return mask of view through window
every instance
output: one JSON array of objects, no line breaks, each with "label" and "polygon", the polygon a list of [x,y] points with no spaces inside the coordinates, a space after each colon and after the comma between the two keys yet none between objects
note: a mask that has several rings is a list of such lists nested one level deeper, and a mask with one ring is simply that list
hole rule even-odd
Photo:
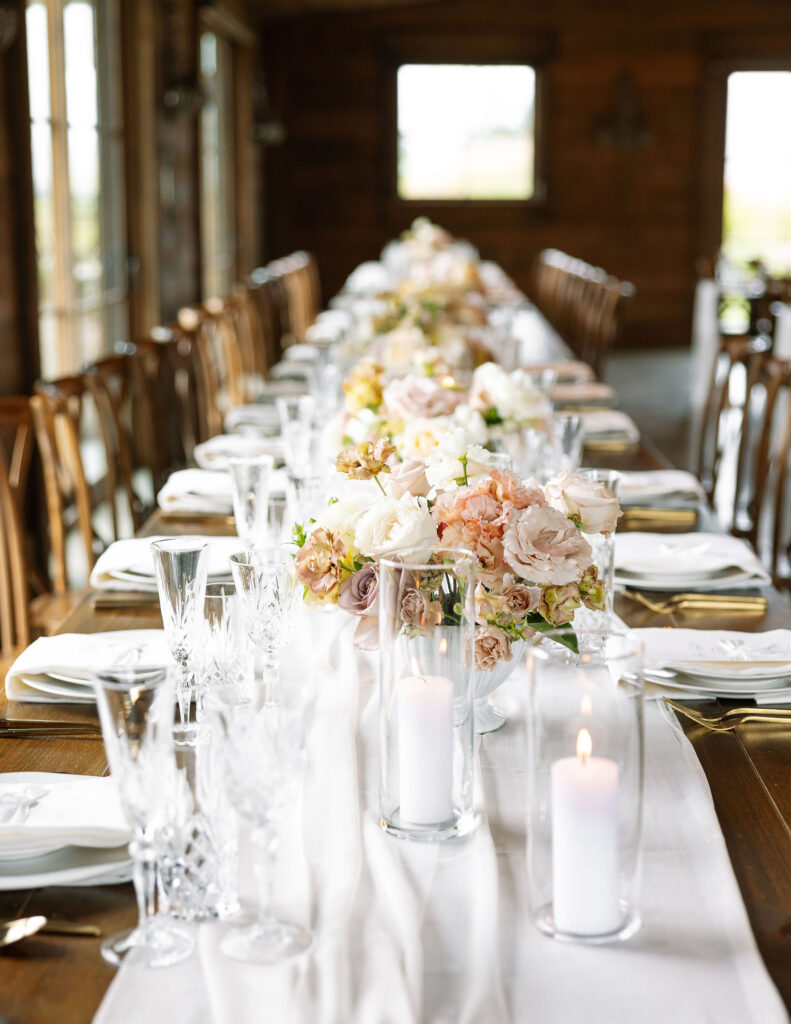
[{"label": "view through window", "polygon": [[398,133],[398,194],[401,199],[476,200],[528,200],[535,192],[535,69],[524,65],[405,64],[397,69]]},{"label": "view through window", "polygon": [[235,281],[236,257],[234,166],[233,43],[218,33],[206,31],[201,34],[200,45],[201,80],[206,99],[201,111],[200,129],[201,145],[201,230],[203,294],[205,298],[226,296]]},{"label": "view through window", "polygon": [[759,258],[770,273],[781,274],[791,272],[791,124],[788,113],[791,108],[791,72],[771,71],[767,72],[733,72],[728,79],[725,170],[724,175],[723,252],[727,259],[738,265]]},{"label": "view through window", "polygon": [[71,372],[111,349],[116,340],[128,337],[128,287],[124,205],[123,140],[119,71],[117,0],[33,0],[27,4],[27,26],[31,132],[40,313],[40,349],[42,373],[50,377]]}]

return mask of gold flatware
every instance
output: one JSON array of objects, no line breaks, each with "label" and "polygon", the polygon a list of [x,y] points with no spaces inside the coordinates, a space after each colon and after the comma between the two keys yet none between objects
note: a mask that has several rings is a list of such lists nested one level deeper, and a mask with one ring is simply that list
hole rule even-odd
[{"label": "gold flatware", "polygon": [[656,508],[644,506],[636,507],[627,507],[624,511],[622,522],[633,521],[637,522],[650,521],[665,522],[675,524],[685,524],[698,522],[698,511],[694,508]]},{"label": "gold flatware", "polygon": [[101,930],[97,925],[86,924],[65,919],[57,918],[49,918],[40,930],[43,933],[56,935],[88,937],[99,937],[103,934]]},{"label": "gold flatware", "polygon": [[50,729],[28,729],[0,728],[0,739],[10,738],[25,739],[46,739],[51,738],[89,740],[102,740],[101,732],[70,730],[60,728]]},{"label": "gold flatware", "polygon": [[30,936],[41,930],[47,922],[47,918],[41,915],[37,915],[11,920],[0,924],[0,947],[4,947]]},{"label": "gold flatware", "polygon": [[618,593],[642,605],[656,614],[671,614],[678,611],[699,612],[742,612],[746,614],[763,614],[767,607],[767,598],[761,596],[694,593],[686,593],[676,594],[661,602],[653,601],[638,591],[619,587]]},{"label": "gold flatware", "polygon": [[724,732],[734,730],[737,726],[747,723],[782,724],[791,724],[791,709],[752,707],[745,707],[733,708],[721,713],[707,714],[693,709],[685,705],[665,697],[664,702],[675,711],[683,715],[699,725],[711,731]]}]

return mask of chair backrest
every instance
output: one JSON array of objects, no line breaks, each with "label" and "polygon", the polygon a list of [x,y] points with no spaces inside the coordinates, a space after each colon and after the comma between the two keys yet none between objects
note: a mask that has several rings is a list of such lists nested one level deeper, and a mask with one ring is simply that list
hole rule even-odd
[{"label": "chair backrest", "polygon": [[4,443],[0,444],[0,652],[5,657],[11,656],[30,642],[30,627],[28,611],[28,576],[21,511],[26,491],[28,470],[33,446],[33,426],[29,400],[23,397],[0,398],[0,436]]},{"label": "chair backrest", "polygon": [[82,395],[68,395],[53,385],[39,384],[30,401],[42,465],[48,520],[53,591],[63,594],[69,587],[69,564],[67,560],[67,539],[73,529],[77,530],[88,572],[93,567],[96,555],[92,513],[91,493],[86,477],[80,443],[80,411],[75,411],[75,406],[81,405]]},{"label": "chair backrest", "polygon": [[764,560],[776,582],[788,585],[791,581],[791,503],[789,465],[791,442],[791,360],[778,358],[768,353],[755,354],[749,363],[746,406],[753,414],[744,416],[752,431],[752,443],[748,440],[746,428],[740,453],[740,472],[748,481],[739,489],[745,511],[742,534],[747,537]]},{"label": "chair backrest", "polygon": [[257,310],[262,329],[266,361],[265,374],[280,360],[283,352],[282,339],[284,331],[281,321],[281,283],[273,278],[265,268],[257,268],[248,279],[248,286],[252,300]]},{"label": "chair backrest", "polygon": [[281,325],[284,329],[283,338],[284,347],[303,340],[307,329],[314,321],[321,307],[320,288],[317,263],[312,255],[303,251],[298,251],[288,256],[283,257],[270,263],[267,268],[271,278],[280,282],[283,290],[280,297],[281,317]]},{"label": "chair backrest", "polygon": [[198,412],[196,442],[202,442],[222,432],[223,421],[220,406],[220,376],[222,371],[219,367],[221,358],[218,340],[212,329],[206,326],[205,319],[198,309],[185,308],[179,311],[174,331],[183,340],[178,351],[179,358],[187,370],[188,387],[192,389]]}]

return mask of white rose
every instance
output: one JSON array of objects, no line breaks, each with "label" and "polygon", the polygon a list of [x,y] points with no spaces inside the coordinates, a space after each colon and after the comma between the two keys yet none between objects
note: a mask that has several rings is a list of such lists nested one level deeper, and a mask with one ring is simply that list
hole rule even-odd
[{"label": "white rose", "polygon": [[362,554],[375,558],[403,549],[433,544],[437,539],[435,526],[428,509],[426,499],[405,495],[400,500],[389,496],[381,498],[358,519],[355,532],[355,544]]},{"label": "white rose", "polygon": [[[426,477],[433,488],[441,490],[459,486],[459,480],[466,476],[466,483],[473,486],[489,474],[493,468],[502,468],[502,457],[485,449],[479,445],[466,445],[466,436],[463,431],[456,431],[441,442],[437,450],[426,459]],[[467,460],[465,469],[462,459],[465,455]]]},{"label": "white rose", "polygon": [[362,512],[355,502],[342,500],[330,504],[316,516],[315,523],[311,524],[310,530],[323,527],[338,535],[346,547],[350,548],[354,545],[355,529]]},{"label": "white rose", "polygon": [[536,385],[531,376],[523,370],[518,370],[508,373],[495,363],[485,363],[474,372],[469,404],[483,412],[495,408],[502,419],[516,425],[544,422],[551,411],[548,398]]},{"label": "white rose", "polygon": [[481,413],[466,403],[457,407],[453,415],[453,421],[465,431],[468,445],[485,445],[489,439],[489,430]]},{"label": "white rose", "polygon": [[620,513],[618,498],[602,483],[564,471],[546,484],[544,490],[550,505],[568,517],[577,520],[585,533],[599,533],[608,534],[614,532]]},{"label": "white rose", "polygon": [[408,493],[414,496],[426,497],[431,489],[425,474],[425,465],[422,460],[410,459],[393,467],[391,473],[386,477],[385,485],[389,493],[397,499]]},{"label": "white rose", "polygon": [[448,417],[441,416],[430,419],[417,418],[408,420],[400,437],[401,454],[405,458],[424,459],[437,447],[442,439],[453,427],[453,421]]},{"label": "white rose", "polygon": [[375,435],[379,417],[373,410],[364,407],[348,419],[345,425],[344,436],[350,438],[354,444],[360,444]]}]

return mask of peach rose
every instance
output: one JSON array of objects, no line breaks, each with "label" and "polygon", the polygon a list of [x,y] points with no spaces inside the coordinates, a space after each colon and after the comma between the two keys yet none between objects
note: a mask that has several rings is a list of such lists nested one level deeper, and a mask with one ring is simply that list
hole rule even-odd
[{"label": "peach rose", "polygon": [[592,552],[589,544],[570,520],[551,507],[531,506],[513,515],[505,531],[503,543],[505,561],[517,576],[540,585],[559,586],[579,580],[587,567],[592,564]]},{"label": "peach rose", "polygon": [[340,581],[342,573],[340,562],[346,556],[346,548],[337,535],[322,526],[310,533],[304,545],[297,554],[295,566],[298,580],[317,596],[322,599],[330,597]]},{"label": "peach rose", "polygon": [[506,633],[497,626],[487,625],[477,629],[475,639],[475,668],[479,671],[487,671],[493,669],[500,660],[511,660],[512,656],[511,643]]}]

